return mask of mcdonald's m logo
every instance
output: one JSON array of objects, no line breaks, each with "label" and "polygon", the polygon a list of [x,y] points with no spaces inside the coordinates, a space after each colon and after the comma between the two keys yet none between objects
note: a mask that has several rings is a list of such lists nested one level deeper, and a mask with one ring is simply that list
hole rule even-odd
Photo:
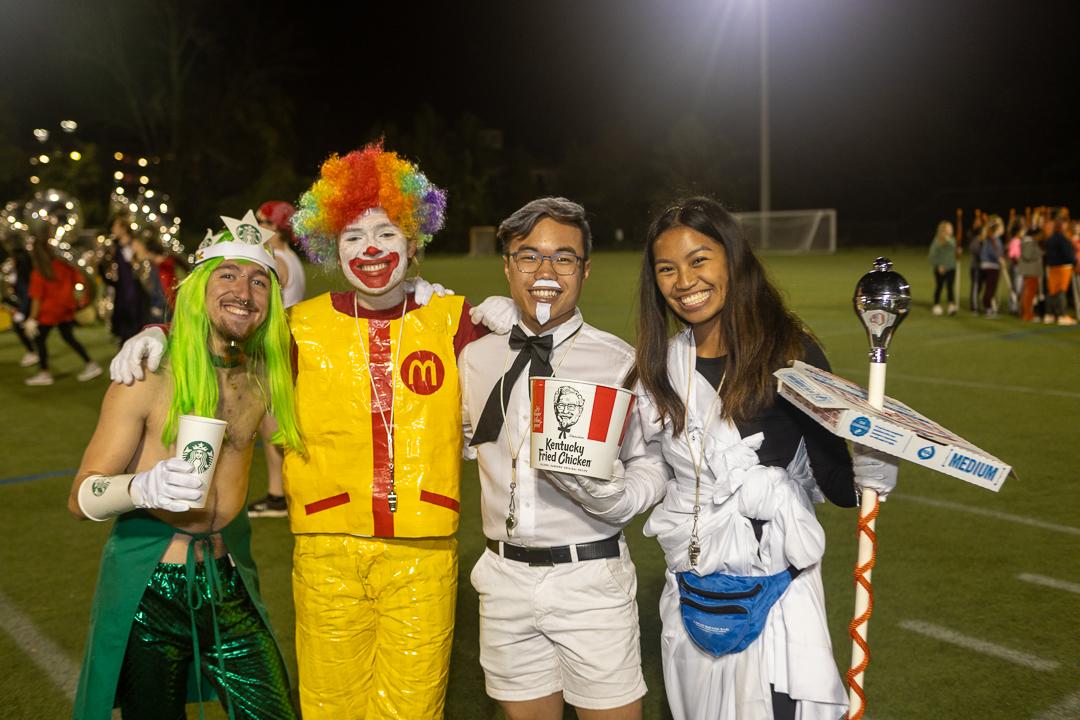
[{"label": "mcdonald's m logo", "polygon": [[400,370],[400,376],[403,382],[412,392],[422,395],[429,395],[437,391],[443,384],[445,377],[445,371],[442,361],[435,353],[425,350],[418,350],[408,355],[402,363]]}]

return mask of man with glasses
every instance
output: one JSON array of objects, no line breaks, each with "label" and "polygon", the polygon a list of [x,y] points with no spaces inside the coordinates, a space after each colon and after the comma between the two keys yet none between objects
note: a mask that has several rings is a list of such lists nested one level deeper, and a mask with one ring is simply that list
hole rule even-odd
[{"label": "man with glasses", "polygon": [[613,480],[604,482],[534,470],[529,465],[530,406],[528,376],[552,376],[619,386],[634,362],[633,350],[624,341],[584,323],[576,302],[590,271],[591,234],[582,206],[562,198],[541,198],[527,204],[501,223],[497,235],[504,257],[504,270],[520,320],[508,334],[484,336],[465,347],[459,357],[465,435],[479,462],[486,550],[470,575],[480,600],[480,654],[488,694],[499,702],[508,718],[562,719],[564,701],[576,706],[579,718],[640,718],[645,686],[641,670],[635,570],[620,530],[633,516],[660,500],[667,477],[658,453],[648,455],[635,416],[628,429]]}]

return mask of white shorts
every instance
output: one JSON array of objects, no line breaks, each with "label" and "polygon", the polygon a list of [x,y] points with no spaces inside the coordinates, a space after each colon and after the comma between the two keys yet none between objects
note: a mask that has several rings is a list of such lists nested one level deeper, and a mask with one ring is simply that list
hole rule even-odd
[{"label": "white shorts", "polygon": [[636,597],[636,572],[624,539],[620,538],[621,557],[534,567],[527,563],[506,559],[486,549],[472,570],[471,581],[479,596],[480,626],[480,661],[485,673],[487,694],[497,701],[524,701],[544,697],[561,691],[566,702],[582,709],[609,709],[624,706],[642,697],[647,691],[641,670],[640,635]]}]

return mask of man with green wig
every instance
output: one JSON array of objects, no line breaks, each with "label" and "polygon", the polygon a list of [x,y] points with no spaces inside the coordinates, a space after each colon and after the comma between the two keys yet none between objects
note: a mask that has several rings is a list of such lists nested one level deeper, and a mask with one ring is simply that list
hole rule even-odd
[{"label": "man with green wig", "polygon": [[[108,720],[115,704],[126,718],[184,718],[186,702],[210,699],[217,693],[230,718],[295,718],[285,667],[259,596],[256,570],[250,554],[250,527],[245,507],[254,438],[262,418],[271,410],[279,425],[278,441],[294,452],[303,452],[294,406],[289,337],[274,260],[265,235],[250,211],[242,220],[223,217],[227,230],[207,236],[197,252],[195,268],[180,286],[161,370],[129,386],[112,384],[105,395],[99,419],[73,484],[67,506],[76,517],[100,521],[117,519],[104,549],[73,717]],[[191,463],[177,458],[177,433],[181,415],[224,420],[227,424],[210,485],[205,490]]]}]

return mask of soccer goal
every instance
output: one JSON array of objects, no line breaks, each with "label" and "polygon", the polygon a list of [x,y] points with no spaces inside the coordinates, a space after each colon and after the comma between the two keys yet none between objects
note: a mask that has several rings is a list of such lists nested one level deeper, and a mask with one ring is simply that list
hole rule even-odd
[{"label": "soccer goal", "polygon": [[736,213],[749,242],[755,250],[771,253],[800,254],[809,253],[833,253],[836,249],[836,209],[799,210],[772,211],[767,213],[755,212]]}]

